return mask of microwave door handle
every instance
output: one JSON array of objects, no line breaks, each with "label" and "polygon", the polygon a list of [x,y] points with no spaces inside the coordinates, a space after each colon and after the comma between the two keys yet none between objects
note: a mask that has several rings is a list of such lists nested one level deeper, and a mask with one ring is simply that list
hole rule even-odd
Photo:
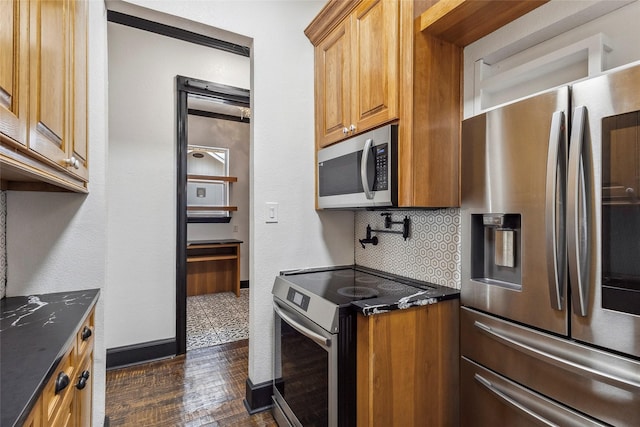
[{"label": "microwave door handle", "polygon": [[363,150],[360,173],[361,175],[361,180],[365,195],[367,199],[371,200],[374,198],[374,194],[369,188],[368,176],[367,171],[368,173],[367,165],[371,147],[373,143],[373,139],[370,138],[366,140]]},{"label": "microwave door handle", "polygon": [[564,292],[566,280],[566,243],[564,231],[565,227],[565,218],[564,205],[566,182],[566,157],[565,116],[563,111],[557,111],[552,114],[547,164],[545,212],[545,217],[547,264],[548,277],[551,306],[557,310],[564,310]]},{"label": "microwave door handle", "polygon": [[568,261],[572,294],[572,300],[573,310],[575,314],[583,317],[587,316],[587,307],[589,294],[588,269],[587,261],[589,257],[589,219],[588,210],[591,204],[590,193],[588,186],[589,178],[586,171],[587,163],[584,157],[585,129],[587,118],[587,110],[585,106],[579,106],[574,109],[569,152],[567,196],[567,231]]}]

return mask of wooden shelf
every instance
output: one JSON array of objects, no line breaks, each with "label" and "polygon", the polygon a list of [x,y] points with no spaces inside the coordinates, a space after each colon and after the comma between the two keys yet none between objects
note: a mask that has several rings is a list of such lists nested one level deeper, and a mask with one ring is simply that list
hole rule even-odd
[{"label": "wooden shelf", "polygon": [[214,261],[235,259],[239,258],[234,254],[230,254],[228,255],[213,255],[207,256],[189,257],[187,258],[187,262],[195,262]]},{"label": "wooden shelf", "polygon": [[419,29],[447,42],[463,47],[468,45],[546,3],[549,0],[440,0],[419,16]]},{"label": "wooden shelf", "polygon": [[187,206],[187,211],[236,211],[238,210],[237,206]]},{"label": "wooden shelf", "polygon": [[221,292],[233,291],[239,298],[240,292],[240,241],[225,243],[193,243],[187,245],[187,295],[190,296]]},{"label": "wooden shelf", "polygon": [[237,182],[238,178],[237,177],[229,176],[220,176],[200,175],[187,175],[187,180],[198,181],[214,181],[233,182]]}]

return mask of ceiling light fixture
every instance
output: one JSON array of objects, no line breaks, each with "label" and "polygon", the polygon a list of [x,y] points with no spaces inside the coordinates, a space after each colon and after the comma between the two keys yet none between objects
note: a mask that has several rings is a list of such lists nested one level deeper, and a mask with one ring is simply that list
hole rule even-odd
[{"label": "ceiling light fixture", "polygon": [[240,117],[242,121],[245,118],[250,119],[251,117],[251,109],[246,107],[238,107],[238,108],[240,111]]}]

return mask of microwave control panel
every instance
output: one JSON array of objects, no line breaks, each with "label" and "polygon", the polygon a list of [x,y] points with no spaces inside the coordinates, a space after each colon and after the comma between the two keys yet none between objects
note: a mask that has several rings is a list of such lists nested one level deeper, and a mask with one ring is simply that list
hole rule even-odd
[{"label": "microwave control panel", "polygon": [[373,147],[375,154],[375,180],[373,190],[378,191],[384,190],[388,190],[388,144],[384,144]]}]

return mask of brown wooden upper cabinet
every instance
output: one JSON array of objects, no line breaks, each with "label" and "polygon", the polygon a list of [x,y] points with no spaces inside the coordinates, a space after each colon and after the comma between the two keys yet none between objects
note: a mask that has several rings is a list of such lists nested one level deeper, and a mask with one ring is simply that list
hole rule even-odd
[{"label": "brown wooden upper cabinet", "polygon": [[371,0],[353,1],[330,0],[304,32],[315,46],[315,74],[316,148],[318,149],[373,128],[389,123],[398,123],[398,202],[400,207],[446,207],[459,205],[458,174],[458,158],[461,115],[461,48],[419,31],[414,22],[429,4],[421,2],[390,0]]},{"label": "brown wooden upper cabinet", "polygon": [[11,52],[11,56],[3,54],[1,59],[0,78],[0,173],[4,188],[45,190],[58,189],[85,192],[88,179],[87,72],[87,4],[85,0],[61,0],[55,1],[33,0],[17,0],[12,2],[0,2],[1,43],[3,52]]},{"label": "brown wooden upper cabinet", "polygon": [[368,0],[362,2],[329,33],[315,48],[316,107],[317,111],[316,130],[318,147],[324,147],[345,138],[378,126],[398,117],[399,6],[397,1],[377,0]]},{"label": "brown wooden upper cabinet", "polygon": [[28,30],[28,2],[24,1],[16,2],[1,1],[0,6],[0,57],[0,132],[17,143],[26,146],[27,139],[28,99],[28,75],[29,71],[28,52],[29,35]]},{"label": "brown wooden upper cabinet", "polygon": [[316,150],[370,129],[390,123],[398,123],[398,207],[459,207],[459,153],[461,120],[462,52],[463,47],[540,6],[549,0],[494,0],[490,1],[455,0],[330,0],[304,31],[315,47],[315,92]]}]

